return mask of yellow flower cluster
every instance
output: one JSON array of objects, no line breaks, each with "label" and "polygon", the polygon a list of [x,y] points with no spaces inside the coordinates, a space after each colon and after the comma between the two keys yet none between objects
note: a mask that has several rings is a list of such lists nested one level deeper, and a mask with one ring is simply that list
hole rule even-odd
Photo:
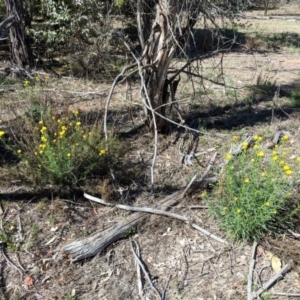
[{"label": "yellow flower cluster", "polygon": [[262,137],[258,135],[254,135],[253,138],[254,141],[258,142],[262,142],[263,138]]},{"label": "yellow flower cluster", "polygon": [[28,80],[24,80],[23,85],[25,87],[27,87],[30,83],[30,81]]},{"label": "yellow flower cluster", "polygon": [[4,131],[0,131],[0,138],[6,133]]},{"label": "yellow flower cluster", "polygon": [[100,150],[99,154],[100,156],[105,155],[106,151],[107,150],[103,149],[101,150]]}]

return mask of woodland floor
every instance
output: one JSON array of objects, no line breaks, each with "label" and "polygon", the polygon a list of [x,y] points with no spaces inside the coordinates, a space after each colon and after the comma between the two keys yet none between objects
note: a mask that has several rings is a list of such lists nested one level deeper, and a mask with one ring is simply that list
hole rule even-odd
[{"label": "woodland floor", "polygon": [[[91,202],[78,195],[72,198],[56,195],[52,198],[47,194],[33,194],[28,186],[25,194],[22,183],[12,180],[0,184],[3,227],[13,232],[12,238],[19,251],[2,246],[0,254],[0,299],[67,299],[90,300],[139,299],[135,261],[130,246],[130,237],[139,243],[142,259],[146,265],[154,284],[161,292],[166,288],[166,299],[195,299],[199,300],[228,299],[247,299],[247,281],[252,248],[251,244],[226,246],[196,231],[181,221],[161,216],[151,215],[120,240],[111,245],[102,253],[90,259],[72,263],[67,255],[62,257],[58,255],[62,247],[75,240],[86,237],[123,219],[130,213]],[[260,134],[270,141],[278,128],[291,132],[291,145],[296,156],[300,154],[300,102],[291,104],[290,91],[295,89],[300,80],[300,48],[281,47],[277,49],[258,49],[232,52],[222,55],[224,78],[226,85],[242,89],[226,88],[204,81],[205,90],[200,79],[192,86],[189,79],[183,77],[177,95],[189,126],[205,131],[193,145],[200,152],[205,152],[193,166],[184,166],[181,162],[181,152],[186,154],[192,136],[183,134],[177,143],[172,143],[177,131],[174,126],[169,135],[159,135],[158,156],[155,172],[156,196],[152,197],[149,192],[150,174],[149,170],[153,153],[153,136],[143,126],[143,113],[139,100],[139,86],[134,84],[126,100],[125,85],[117,86],[109,112],[109,120],[115,131],[131,145],[126,159],[137,165],[139,175],[132,178],[132,185],[127,187],[128,192],[122,201],[137,206],[152,206],[160,199],[186,186],[195,172],[203,173],[213,153],[207,150],[214,148],[220,155],[215,163],[217,167],[231,146],[231,136],[236,135],[243,137],[254,134]],[[275,293],[300,294],[300,241],[287,232],[281,235],[267,236],[259,243],[256,259],[254,289],[259,287],[274,275],[267,252],[271,252],[279,257],[283,265],[292,259],[295,267],[263,295],[260,299],[299,299],[295,297],[280,295]],[[50,83],[42,89],[52,95],[51,99],[62,106],[66,103],[83,111],[96,110],[102,115],[109,85],[93,83],[71,77],[66,77]],[[206,205],[201,197],[201,189],[187,196],[170,210],[195,220],[202,227],[219,237],[226,238],[206,208],[191,208]],[[255,85],[259,82],[271,82],[276,88],[265,93],[254,93],[251,100],[245,101],[248,91],[241,87]],[[212,79],[218,75],[219,56],[202,62],[203,74]],[[260,20],[260,27],[265,28],[261,22],[271,22],[280,28],[287,28],[291,23],[287,20]],[[158,299],[144,279],[145,299]],[[23,93],[21,84],[12,87],[12,91],[0,97],[14,97],[14,93]],[[0,117],[3,124],[12,117],[9,112],[2,108]],[[85,192],[99,196],[98,186],[91,184]],[[299,26],[292,31],[300,34],[299,21],[292,24]],[[299,187],[293,194],[298,202]],[[28,278],[34,280],[32,285],[24,282]],[[300,224],[294,228],[300,234]],[[279,97],[273,97],[277,88]],[[181,140],[184,148],[179,150]],[[18,268],[9,263],[9,258]]]}]

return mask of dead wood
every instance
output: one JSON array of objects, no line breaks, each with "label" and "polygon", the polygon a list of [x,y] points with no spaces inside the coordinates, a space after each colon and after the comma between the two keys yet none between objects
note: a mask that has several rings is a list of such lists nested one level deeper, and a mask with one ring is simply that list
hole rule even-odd
[{"label": "dead wood", "polygon": [[[97,254],[102,252],[107,246],[121,238],[127,235],[129,230],[137,225],[141,221],[145,219],[148,215],[147,213],[143,213],[135,213],[131,215],[125,219],[105,230],[97,232],[97,233],[89,237],[82,240],[77,240],[63,247],[62,252],[68,254],[72,255],[72,261],[77,261],[86,258],[91,257]],[[182,189],[166,197],[158,202],[157,206],[165,210],[176,203],[183,198],[184,194]]]}]

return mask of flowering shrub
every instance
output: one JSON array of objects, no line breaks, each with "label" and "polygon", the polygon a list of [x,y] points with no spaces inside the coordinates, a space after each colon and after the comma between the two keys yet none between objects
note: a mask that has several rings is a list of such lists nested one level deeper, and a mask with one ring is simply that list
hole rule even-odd
[{"label": "flowering shrub", "polygon": [[[277,146],[274,150],[264,150],[261,146],[262,137],[258,136],[254,136],[254,146],[252,147],[244,142],[243,147],[243,151],[238,157],[234,158],[229,153],[225,155],[227,164],[216,189],[212,193],[210,196],[205,196],[208,205],[213,216],[219,219],[221,228],[225,230],[229,236],[237,240],[247,241],[259,238],[262,234],[278,225],[283,218],[283,213],[287,207],[287,203],[292,187],[293,176],[299,166],[300,157],[295,158],[288,163],[287,152]],[[289,137],[285,134],[281,139],[283,145],[288,141]]]},{"label": "flowering shrub", "polygon": [[[85,124],[81,119],[77,110],[63,116],[58,116],[50,112],[42,112],[42,118],[37,122],[30,116],[25,117],[24,122],[19,128],[12,129],[14,133],[13,136],[14,146],[10,146],[7,142],[6,147],[13,151],[24,164],[27,173],[36,185],[43,185],[47,184],[64,185],[75,187],[81,185],[89,176],[97,174],[102,175],[108,170],[108,164],[112,162],[121,152],[120,148],[116,140],[111,139],[106,143],[102,137],[101,128],[97,123],[90,125]],[[0,131],[0,139],[5,133]]]}]

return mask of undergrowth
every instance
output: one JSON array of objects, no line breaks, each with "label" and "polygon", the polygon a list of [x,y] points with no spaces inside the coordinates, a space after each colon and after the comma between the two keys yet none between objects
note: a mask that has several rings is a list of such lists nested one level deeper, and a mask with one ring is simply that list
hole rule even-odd
[{"label": "undergrowth", "polygon": [[[292,160],[288,159],[288,152],[278,146],[272,150],[263,150],[261,145],[262,137],[255,136],[253,145],[243,143],[243,152],[238,156],[234,158],[228,153],[225,158],[227,162],[218,185],[211,194],[205,197],[212,216],[218,219],[222,229],[226,231],[227,235],[235,240],[249,241],[253,240],[257,240],[264,234],[269,231],[276,231],[283,223],[287,223],[298,210],[298,206],[292,211],[289,201],[292,189],[293,181],[300,163],[300,157],[296,157]],[[283,144],[287,143],[289,136],[285,135],[281,138]]]},{"label": "undergrowth", "polygon": [[110,167],[120,159],[125,150],[124,145],[118,140],[112,137],[105,141],[103,136],[101,124],[97,117],[95,120],[89,121],[85,118],[80,116],[78,110],[69,111],[68,108],[62,112],[59,112],[46,106],[39,105],[34,104],[23,116],[18,118],[10,124],[9,132],[0,131],[0,138],[5,147],[17,157],[21,166],[22,172],[36,187],[42,187],[46,185],[58,185],[67,186],[71,188],[80,187],[89,179],[96,176],[105,176],[108,172]]}]

